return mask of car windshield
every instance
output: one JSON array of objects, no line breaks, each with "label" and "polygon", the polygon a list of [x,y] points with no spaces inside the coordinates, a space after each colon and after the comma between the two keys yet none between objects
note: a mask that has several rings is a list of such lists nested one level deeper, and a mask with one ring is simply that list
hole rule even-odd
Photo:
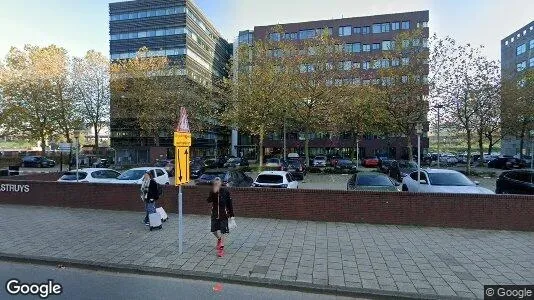
[{"label": "car windshield", "polygon": [[235,163],[240,161],[240,159],[238,158],[231,158],[226,162],[231,163]]},{"label": "car windshield", "polygon": [[200,178],[202,180],[210,181],[213,180],[217,177],[219,177],[221,180],[224,179],[225,175],[225,172],[206,172],[208,173],[204,173]]},{"label": "car windshield", "polygon": [[341,160],[337,163],[340,164],[350,164],[353,162],[350,160]]},{"label": "car windshield", "polygon": [[[73,172],[66,172],[60,179],[60,180],[69,181],[75,181],[76,179],[76,173],[75,171]],[[87,173],[85,172],[78,172],[78,179],[81,180],[86,178],[87,177]]]},{"label": "car windshield", "polygon": [[146,170],[129,170],[124,173],[120,175],[117,179],[120,180],[137,180],[141,179],[146,172]]},{"label": "car windshield", "polygon": [[327,159],[323,156],[318,156],[313,159],[317,160],[325,160]]},{"label": "car windshield", "polygon": [[282,183],[283,183],[283,177],[280,175],[273,175],[267,174],[263,174],[258,176],[256,181],[259,183],[277,184]]},{"label": "car windshield", "polygon": [[269,159],[268,158],[267,163],[279,163],[279,159],[273,158]]},{"label": "car windshield", "polygon": [[369,175],[359,175],[357,179],[357,185],[362,186],[392,186],[393,184],[390,179],[385,176]]},{"label": "car windshield", "polygon": [[428,173],[431,186],[432,185],[439,186],[475,186],[475,184],[464,175],[460,173]]},{"label": "car windshield", "polygon": [[301,167],[301,163],[297,161],[291,161],[288,166],[290,167],[288,168],[297,168],[297,169]]}]

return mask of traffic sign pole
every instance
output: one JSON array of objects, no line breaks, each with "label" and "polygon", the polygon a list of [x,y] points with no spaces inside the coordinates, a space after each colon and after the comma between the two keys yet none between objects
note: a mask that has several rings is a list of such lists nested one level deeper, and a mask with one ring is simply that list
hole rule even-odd
[{"label": "traffic sign pole", "polygon": [[184,232],[183,223],[183,200],[182,185],[179,185],[178,200],[178,226],[179,252],[180,256],[183,252],[183,236]]},{"label": "traffic sign pole", "polygon": [[184,226],[183,223],[183,200],[182,185],[188,183],[190,180],[189,167],[190,161],[189,156],[190,150],[189,148],[192,144],[191,132],[190,134],[186,109],[182,107],[180,113],[180,118],[179,125],[174,135],[175,157],[175,185],[179,186],[178,193],[178,246],[179,254],[183,253]]}]

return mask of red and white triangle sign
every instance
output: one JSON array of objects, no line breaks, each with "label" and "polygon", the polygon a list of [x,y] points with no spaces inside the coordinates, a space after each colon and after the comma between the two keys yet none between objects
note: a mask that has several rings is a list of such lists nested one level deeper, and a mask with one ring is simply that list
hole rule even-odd
[{"label": "red and white triangle sign", "polygon": [[183,107],[181,107],[180,112],[180,119],[179,124],[177,130],[177,132],[190,132],[189,124],[188,121],[188,117],[186,109]]}]

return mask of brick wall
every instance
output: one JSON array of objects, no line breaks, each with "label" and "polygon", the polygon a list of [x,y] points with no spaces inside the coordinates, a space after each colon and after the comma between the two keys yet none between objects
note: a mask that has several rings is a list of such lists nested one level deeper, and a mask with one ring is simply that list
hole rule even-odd
[{"label": "brick wall", "polygon": [[[534,197],[514,195],[471,195],[396,193],[298,190],[251,189],[236,188],[231,190],[236,216],[320,221],[433,226],[507,230],[521,230],[534,231]],[[14,181],[0,180],[0,203],[117,210],[142,211],[143,205],[139,198],[139,187],[135,185],[118,185],[84,184],[32,181]],[[189,214],[209,214],[209,207],[205,200],[210,189],[204,187],[188,186],[183,188],[184,198],[184,213]],[[170,186],[165,188],[161,203],[170,212],[176,212],[178,188]],[[25,185],[30,190],[24,193]],[[20,191],[6,191],[13,188]]]}]

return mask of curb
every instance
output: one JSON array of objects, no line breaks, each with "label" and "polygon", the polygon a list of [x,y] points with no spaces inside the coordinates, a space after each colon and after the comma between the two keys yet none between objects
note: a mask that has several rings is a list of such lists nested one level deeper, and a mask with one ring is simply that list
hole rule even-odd
[{"label": "curb", "polygon": [[176,278],[182,278],[207,281],[218,281],[228,283],[270,288],[285,290],[289,290],[319,294],[354,297],[363,297],[372,299],[468,299],[466,298],[412,293],[408,292],[390,291],[371,289],[323,285],[301,282],[291,282],[273,279],[248,277],[235,275],[228,275],[204,272],[183,270],[113,263],[99,263],[73,259],[44,257],[38,256],[27,256],[15,254],[0,253],[0,261],[56,266],[60,264],[66,267],[91,270],[154,276],[158,276]]}]

